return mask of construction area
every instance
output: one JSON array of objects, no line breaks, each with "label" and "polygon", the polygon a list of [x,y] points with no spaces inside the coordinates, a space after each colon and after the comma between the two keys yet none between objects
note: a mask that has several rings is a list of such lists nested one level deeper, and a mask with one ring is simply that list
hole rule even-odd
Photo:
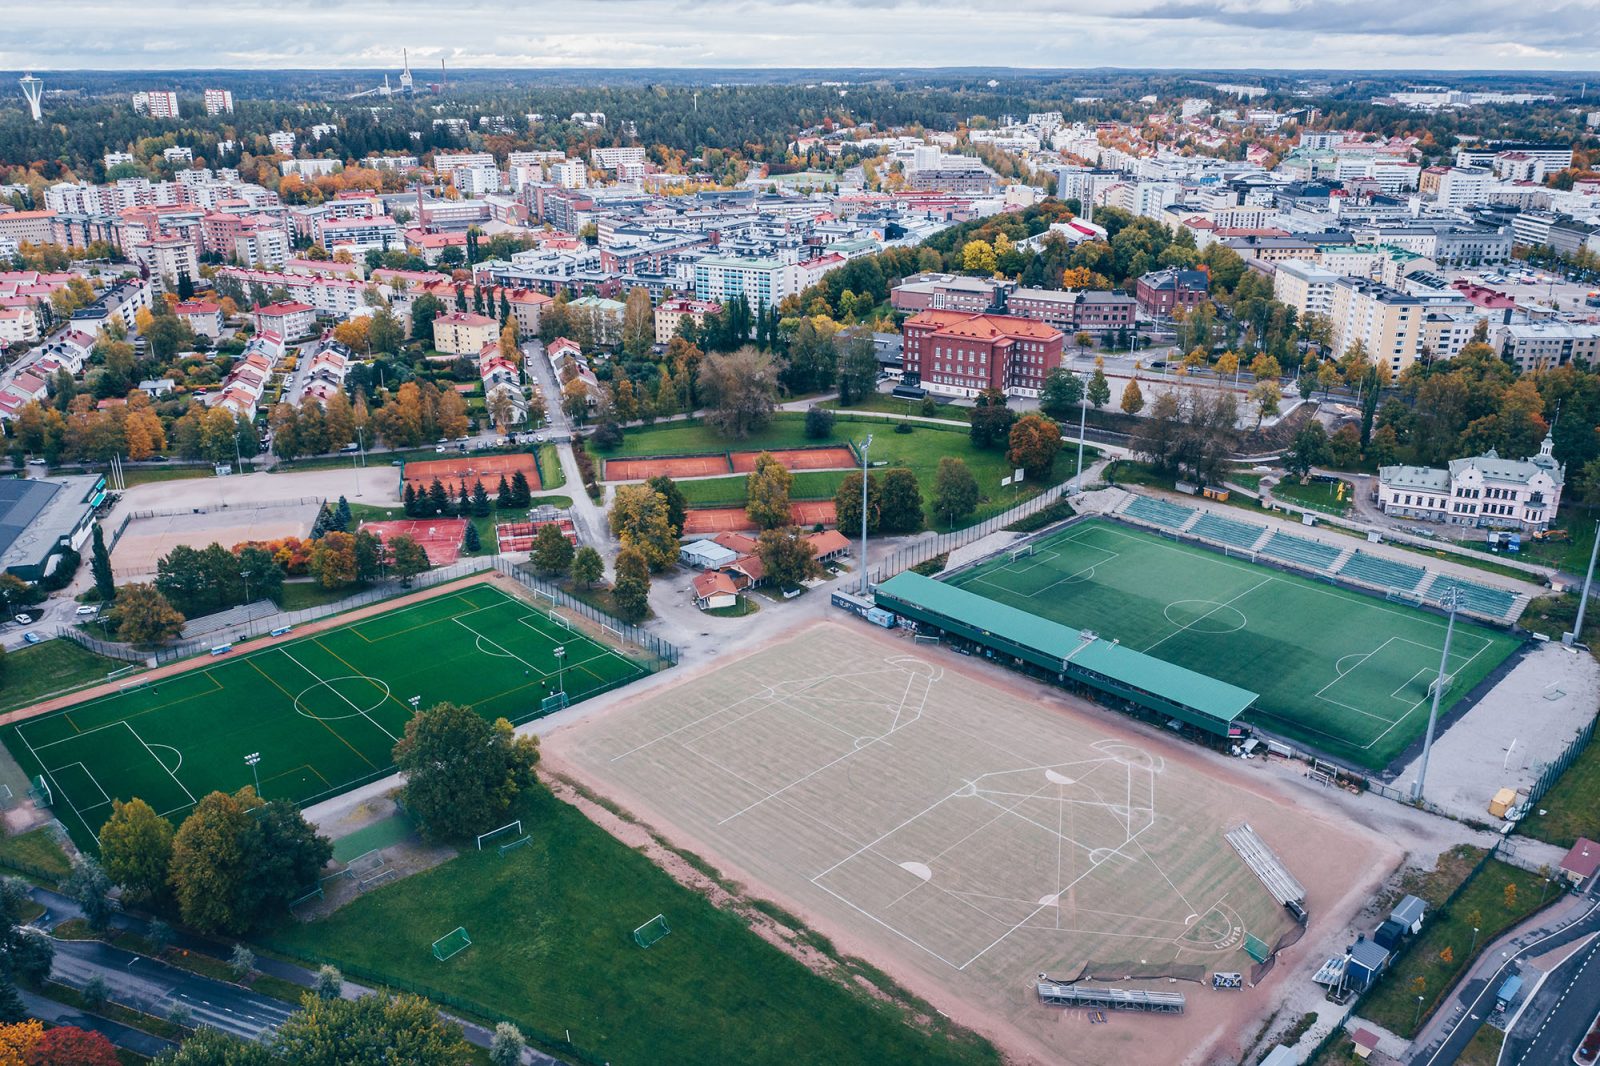
[{"label": "construction area", "polygon": [[1130,723],[1125,730],[1057,691],[1003,674],[969,672],[944,651],[855,623],[824,622],[559,730],[545,738],[545,757],[719,864],[726,863],[902,979],[952,995],[987,1018],[1000,1018],[1054,1062],[1071,1046],[1073,1063],[1127,1063],[1129,1030],[1111,1025],[1061,1032],[1060,1014],[1043,1009],[1033,976],[1050,973],[1144,993],[1169,993],[1171,980],[1193,982],[1186,1010],[1158,1022],[1171,1039],[1199,1046],[1229,1019],[1265,1005],[1254,992],[1213,992],[1210,975],[1251,969],[1253,944],[1277,945],[1302,926],[1225,835],[1244,820],[1308,886],[1306,909],[1332,907],[1343,890],[1341,874],[1372,843],[1361,832],[1234,779],[1233,762],[1214,768],[1194,760],[1202,754]]}]

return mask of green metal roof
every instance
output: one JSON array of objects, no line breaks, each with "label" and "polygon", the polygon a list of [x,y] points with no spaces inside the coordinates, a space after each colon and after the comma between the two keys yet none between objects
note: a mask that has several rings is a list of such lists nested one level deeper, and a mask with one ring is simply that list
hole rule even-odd
[{"label": "green metal roof", "polygon": [[1057,670],[1073,674],[1091,673],[1112,682],[1117,687],[1134,689],[1224,724],[1233,721],[1258,698],[1255,693],[1098,637],[1086,644],[1080,631],[907,570],[876,587],[879,595],[949,618],[988,636],[1043,654]]}]

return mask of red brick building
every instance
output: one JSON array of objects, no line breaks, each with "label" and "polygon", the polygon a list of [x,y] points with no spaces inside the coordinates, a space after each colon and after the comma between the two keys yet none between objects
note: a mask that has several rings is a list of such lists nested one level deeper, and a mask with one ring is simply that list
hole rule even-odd
[{"label": "red brick building", "polygon": [[1206,271],[1170,268],[1145,274],[1136,281],[1136,297],[1140,310],[1151,317],[1171,317],[1175,308],[1192,309],[1209,297],[1209,275]]},{"label": "red brick building", "polygon": [[905,373],[918,373],[922,387],[935,394],[972,398],[986,388],[996,387],[1012,395],[1037,396],[1047,376],[1061,364],[1064,334],[1043,322],[1010,316],[943,310],[925,310],[904,321],[902,328]]}]

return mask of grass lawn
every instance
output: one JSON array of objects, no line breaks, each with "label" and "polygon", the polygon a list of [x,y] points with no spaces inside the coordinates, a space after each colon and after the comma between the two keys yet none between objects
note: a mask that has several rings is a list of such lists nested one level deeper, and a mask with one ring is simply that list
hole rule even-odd
[{"label": "grass lawn", "polygon": [[966,422],[970,421],[971,408],[950,403],[936,402],[932,411],[925,411],[922,401],[910,400],[883,393],[875,393],[863,402],[844,407],[836,399],[823,402],[824,407],[845,412],[860,411],[939,418]]},{"label": "grass lawn", "polygon": [[[1103,520],[1089,520],[1036,543],[1033,555],[1013,562],[1004,554],[958,574],[950,582],[972,593],[1076,629],[1087,627],[1134,650],[1260,694],[1244,716],[1278,733],[1372,769],[1384,768],[1423,732],[1430,705],[1429,685],[1443,644],[1445,621],[1427,612],[1255,564]],[[1486,627],[1458,621],[1451,650],[1454,682],[1445,695],[1443,711],[1465,696],[1516,649],[1519,641]],[[1215,518],[1217,537],[1230,530]]]},{"label": "grass lawn", "polygon": [[21,834],[0,837],[0,866],[27,872],[41,871],[59,878],[65,878],[70,872],[70,862],[66,854],[47,828],[42,827]]},{"label": "grass lawn", "polygon": [[[687,480],[676,483],[691,507],[714,507],[743,506],[747,499],[747,475],[741,474],[728,477]],[[794,474],[790,495],[792,500],[833,499],[848,472],[844,471],[801,471]]]},{"label": "grass lawn", "polygon": [[[238,753],[260,751],[259,784],[265,794],[303,804],[389,772],[394,745],[412,716],[411,698],[426,706],[448,699],[471,705],[486,717],[526,721],[541,714],[543,698],[556,691],[561,675],[571,703],[643,676],[649,668],[551,619],[544,611],[488,585],[477,583],[312,635],[205,662],[203,666],[4,727],[0,737],[27,774],[44,773],[54,795],[54,811],[83,848],[90,849],[114,799],[143,798],[166,817],[182,818],[201,795],[213,790],[231,791],[256,780]],[[568,650],[563,674],[552,651],[563,644]]]},{"label": "grass lawn", "polygon": [[108,673],[129,666],[125,662],[96,654],[69,640],[53,639],[9,652],[5,657],[4,685],[0,685],[0,710],[8,710],[34,703],[49,695],[103,680]]},{"label": "grass lawn", "polygon": [[333,589],[325,588],[318,580],[287,580],[283,585],[278,601],[279,606],[285,611],[298,611],[320,606],[337,601],[352,595],[360,589],[352,587]]},{"label": "grass lawn", "polygon": [[732,607],[709,609],[702,613],[713,617],[726,618],[737,618],[756,613],[760,608],[758,604],[748,596],[742,594],[737,597],[737,603]]},{"label": "grass lawn", "polygon": [[[1571,539],[1565,542],[1553,541],[1542,542],[1525,535],[1522,539],[1521,551],[1514,557],[1523,561],[1556,567],[1566,573],[1581,575],[1586,571],[1596,532],[1596,521],[1600,516],[1593,507],[1563,506],[1554,528],[1568,531]],[[1480,537],[1469,543],[1476,547],[1482,547],[1484,538]]]},{"label": "grass lawn", "polygon": [[[894,424],[882,420],[852,421],[843,416],[836,422],[832,438],[825,441],[807,439],[803,432],[803,415],[784,411],[767,428],[741,441],[729,441],[700,423],[674,423],[628,431],[623,442],[614,452],[594,452],[599,459],[660,455],[679,455],[812,446],[850,441],[860,446],[870,433],[874,438],[869,458],[878,470],[881,464],[909,467],[916,475],[927,506],[926,522],[929,528],[942,531],[952,528],[931,511],[932,490],[939,460],[948,455],[966,463],[979,484],[981,496],[977,510],[956,526],[976,524],[1074,475],[1076,448],[1064,444],[1048,481],[1024,483],[1022,489],[1002,488],[999,481],[1013,470],[1002,449],[981,451],[973,446],[965,429],[917,424],[911,433],[896,433]],[[723,506],[736,506],[743,502],[743,478],[709,479],[727,484],[700,492],[716,493]],[[1085,448],[1085,463],[1099,457],[1095,448]],[[695,482],[681,482],[686,494]]]},{"label": "grass lawn", "polygon": [[199,466],[169,466],[148,466],[124,467],[123,476],[127,487],[151,483],[214,476],[214,469],[211,465]]},{"label": "grass lawn", "polygon": [[545,490],[563,487],[566,483],[566,477],[561,464],[558,448],[555,444],[546,443],[537,447],[537,460],[540,469],[541,489]]},{"label": "grass lawn", "polygon": [[1275,498],[1289,504],[1316,511],[1338,515],[1348,514],[1351,509],[1354,486],[1346,481],[1323,481],[1313,480],[1304,486],[1294,477],[1286,477],[1273,487],[1272,493]]},{"label": "grass lawn", "polygon": [[[1518,827],[1518,833],[1569,849],[1579,836],[1600,840],[1600,744],[1591,741]],[[1549,811],[1541,816],[1539,810]]]},{"label": "grass lawn", "polygon": [[[272,946],[331,961],[353,978],[376,974],[446,994],[487,1016],[512,1018],[528,1032],[570,1033],[576,1046],[617,1066],[722,1063],[763,1066],[918,1063],[924,1066],[999,1062],[995,1049],[971,1034],[946,1030],[931,1035],[911,1027],[899,1009],[815,974],[751,933],[737,914],[715,908],[542,788],[529,793],[517,814],[534,829],[531,843],[508,853],[469,850],[441,866],[371,892],[318,923],[288,923]],[[443,964],[431,956],[430,942],[460,925],[474,943]],[[672,931],[646,951],[633,942],[630,931],[659,913]]]},{"label": "grass lawn", "polygon": [[[1467,884],[1447,910],[1431,911],[1421,932],[1402,955],[1359,1002],[1357,1013],[1408,1039],[1418,1030],[1416,996],[1423,995],[1422,1019],[1429,1017],[1475,954],[1504,931],[1540,908],[1543,883],[1541,877],[1492,859]],[[1515,885],[1515,895],[1507,900],[1507,885]],[[1560,890],[1551,888],[1545,899],[1546,903]],[[1479,929],[1474,947],[1474,925]],[[1450,962],[1442,956],[1448,951]]]},{"label": "grass lawn", "polygon": [[1505,1040],[1505,1033],[1487,1023],[1482,1025],[1463,1049],[1461,1054],[1456,1060],[1456,1066],[1498,1066],[1500,1056]]}]

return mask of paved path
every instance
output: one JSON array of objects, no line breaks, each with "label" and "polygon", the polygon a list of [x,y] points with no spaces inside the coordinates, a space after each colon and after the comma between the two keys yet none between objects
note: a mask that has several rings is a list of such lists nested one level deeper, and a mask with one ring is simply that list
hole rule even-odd
[{"label": "paved path", "polygon": [[69,1026],[101,1033],[115,1045],[147,1058],[152,1058],[176,1046],[173,1042],[113,1021],[96,1016],[23,989],[19,989],[23,1004],[29,1016],[40,1020],[52,1026]]},{"label": "paved path", "polygon": [[1575,950],[1546,976],[1512,1020],[1500,1060],[1502,1066],[1536,1066],[1569,1060],[1600,1011],[1600,937],[1593,937]]}]

